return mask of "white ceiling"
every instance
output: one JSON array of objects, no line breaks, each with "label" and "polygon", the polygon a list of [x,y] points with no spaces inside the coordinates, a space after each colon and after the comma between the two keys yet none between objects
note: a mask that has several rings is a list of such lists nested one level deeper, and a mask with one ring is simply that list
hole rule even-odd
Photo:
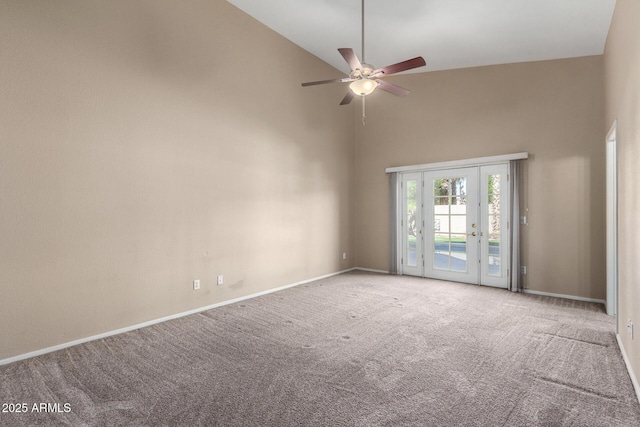
[{"label": "white ceiling", "polygon": [[[384,66],[418,56],[426,58],[427,66],[415,71],[431,71],[488,65],[574,57],[602,54],[616,0],[365,0],[366,62],[378,67]],[[361,0],[227,0],[232,4],[301,47],[347,74],[350,69],[336,49],[350,46],[361,58]]]}]

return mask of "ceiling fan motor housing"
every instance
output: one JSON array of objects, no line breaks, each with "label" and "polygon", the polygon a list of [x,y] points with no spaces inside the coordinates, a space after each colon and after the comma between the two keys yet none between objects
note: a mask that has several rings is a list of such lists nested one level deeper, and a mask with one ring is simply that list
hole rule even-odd
[{"label": "ceiling fan motor housing", "polygon": [[362,68],[358,68],[354,70],[350,73],[350,78],[353,79],[368,78],[372,75],[374,70],[375,70],[375,67],[369,64],[362,64]]}]

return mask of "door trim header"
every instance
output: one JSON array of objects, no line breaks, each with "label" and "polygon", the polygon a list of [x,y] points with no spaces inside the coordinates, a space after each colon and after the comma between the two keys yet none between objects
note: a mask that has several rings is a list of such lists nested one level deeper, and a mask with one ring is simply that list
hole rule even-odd
[{"label": "door trim header", "polygon": [[512,160],[517,160],[528,159],[530,153],[526,152],[522,152],[518,153],[508,154],[502,155],[492,156],[441,162],[431,163],[416,165],[385,168],[385,173],[388,173],[422,171],[437,169],[458,168],[468,166],[477,166],[489,164],[506,162]]}]

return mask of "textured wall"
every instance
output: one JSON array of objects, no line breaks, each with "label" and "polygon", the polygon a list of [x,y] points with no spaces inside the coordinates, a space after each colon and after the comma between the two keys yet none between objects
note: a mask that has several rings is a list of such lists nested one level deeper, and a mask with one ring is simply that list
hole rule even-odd
[{"label": "textured wall", "polygon": [[[1,359],[352,267],[352,258],[342,261],[342,251],[352,255],[351,212],[354,133],[351,110],[336,106],[343,95],[340,87],[300,88],[300,82],[330,77],[337,71],[265,27],[224,1],[57,1],[3,0],[0,4],[0,344]],[[214,285],[217,273],[225,275],[225,286]],[[191,280],[201,279],[202,289],[194,293]]]},{"label": "textured wall", "polygon": [[604,127],[603,61],[601,56],[571,59],[514,64],[398,76],[388,79],[411,90],[409,97],[399,98],[380,92],[367,99],[367,126],[356,125],[356,196],[355,217],[358,266],[388,270],[388,196],[386,167],[410,165],[528,151],[531,158],[525,162],[522,212],[528,216],[529,225],[522,228],[522,261],[528,272],[524,282],[528,289],[598,299],[605,298]]},{"label": "textured wall", "polygon": [[[639,268],[640,250],[640,228],[638,224],[638,213],[640,209],[640,187],[638,183],[638,165],[640,165],[640,25],[640,2],[633,0],[618,0],[616,7],[605,50],[605,76],[607,99],[606,117],[609,128],[617,118],[618,200],[618,247],[619,255],[618,324],[620,337],[635,374],[636,385],[640,380],[640,272]],[[633,341],[626,330],[630,319],[635,326],[635,336]]]}]

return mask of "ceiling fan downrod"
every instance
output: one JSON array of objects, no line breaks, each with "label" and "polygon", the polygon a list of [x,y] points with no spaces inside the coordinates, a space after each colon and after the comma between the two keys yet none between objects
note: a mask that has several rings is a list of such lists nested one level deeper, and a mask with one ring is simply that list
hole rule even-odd
[{"label": "ceiling fan downrod", "polygon": [[[361,0],[361,5],[361,53],[363,68],[366,68],[365,49],[365,0]],[[366,118],[365,95],[364,97],[364,93],[361,97],[362,99],[362,125],[365,126]],[[373,82],[368,83],[374,83],[377,87],[377,83]],[[368,76],[363,77],[368,80]],[[373,91],[374,87],[371,91]]]},{"label": "ceiling fan downrod", "polygon": [[362,59],[362,63],[366,63],[365,56],[365,17],[364,19],[365,13],[365,0],[362,0],[361,5],[361,44],[362,48],[361,51]]}]

